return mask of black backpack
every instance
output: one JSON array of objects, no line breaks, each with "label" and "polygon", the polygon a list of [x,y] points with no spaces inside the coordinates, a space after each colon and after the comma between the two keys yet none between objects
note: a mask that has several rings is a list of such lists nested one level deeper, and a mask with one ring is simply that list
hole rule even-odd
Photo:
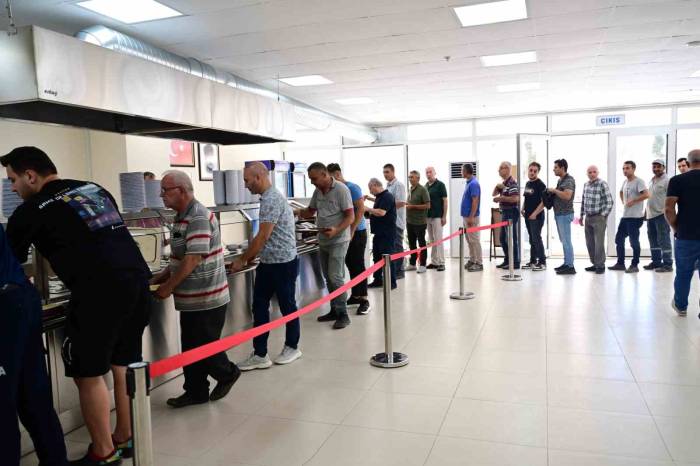
[{"label": "black backpack", "polygon": [[542,202],[545,208],[550,209],[552,208],[554,204],[555,194],[551,193],[548,191],[544,191],[542,194]]}]

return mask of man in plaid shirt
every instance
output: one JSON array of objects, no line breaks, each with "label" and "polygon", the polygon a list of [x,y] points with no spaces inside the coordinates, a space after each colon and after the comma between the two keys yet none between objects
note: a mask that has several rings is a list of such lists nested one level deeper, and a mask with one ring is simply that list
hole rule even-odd
[{"label": "man in plaid shirt", "polygon": [[605,271],[605,236],[607,224],[607,218],[614,205],[612,196],[607,182],[599,178],[599,171],[597,167],[592,165],[587,170],[589,181],[584,184],[581,207],[581,225],[583,226],[585,217],[585,238],[590,259],[593,265],[584,270],[602,275]]}]

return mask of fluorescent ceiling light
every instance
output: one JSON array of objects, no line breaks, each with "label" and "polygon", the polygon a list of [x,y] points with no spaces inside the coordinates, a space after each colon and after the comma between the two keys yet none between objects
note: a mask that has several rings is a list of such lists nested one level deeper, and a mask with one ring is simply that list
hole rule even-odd
[{"label": "fluorescent ceiling light", "polygon": [[696,71],[689,76],[692,78],[700,78],[700,70],[698,70]]},{"label": "fluorescent ceiling light", "polygon": [[333,82],[322,76],[318,75],[306,75],[308,76],[303,76],[284,78],[278,80],[292,86],[304,86],[319,85],[330,84]]},{"label": "fluorescent ceiling light", "polygon": [[527,18],[527,10],[525,0],[507,0],[463,6],[453,8],[463,27],[503,22],[523,19]]},{"label": "fluorescent ceiling light", "polygon": [[537,61],[537,55],[535,51],[528,51],[528,52],[483,56],[481,58],[482,65],[486,67],[510,65],[528,63],[532,63]]},{"label": "fluorescent ceiling light", "polygon": [[182,13],[175,10],[154,0],[90,0],[77,3],[77,5],[97,13],[114,19],[124,23],[130,24],[167,18],[182,16]]},{"label": "fluorescent ceiling light", "polygon": [[536,90],[540,89],[540,83],[536,82],[529,83],[524,83],[504,85],[498,85],[497,88],[498,92],[512,92],[523,91]]},{"label": "fluorescent ceiling light", "polygon": [[342,105],[354,105],[371,104],[375,102],[373,99],[365,97],[358,97],[356,98],[337,99],[336,102]]}]

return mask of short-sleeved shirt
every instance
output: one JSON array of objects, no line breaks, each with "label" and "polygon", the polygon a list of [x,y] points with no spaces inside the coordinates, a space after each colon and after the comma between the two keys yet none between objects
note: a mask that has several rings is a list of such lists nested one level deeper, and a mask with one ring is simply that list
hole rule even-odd
[{"label": "short-sleeved shirt", "polygon": [[[330,187],[328,192],[324,194],[320,189],[316,188],[312,196],[309,206],[310,209],[317,212],[317,225],[319,229],[334,227],[341,223],[344,217],[346,211],[354,209],[349,188],[345,185],[332,178]],[[332,238],[328,238],[323,232],[319,232],[319,243],[321,246],[337,244],[350,241],[350,228],[346,229]]]},{"label": "short-sleeved shirt", "polygon": [[[364,200],[364,196],[361,189],[357,184],[345,180],[345,184],[348,188],[350,190],[352,202],[354,203],[359,200]],[[367,228],[365,219],[363,216],[356,229],[358,231],[363,231]]]},{"label": "short-sleeved shirt", "polygon": [[[524,198],[523,207],[525,217],[529,217],[536,209],[542,201],[542,195],[547,189],[545,184],[538,178],[534,180],[529,180],[526,184],[523,194]],[[544,216],[544,209],[538,214],[538,218]]]},{"label": "short-sleeved shirt", "polygon": [[[503,182],[504,188],[501,192],[500,196],[517,196],[519,193],[518,189],[518,185],[514,178],[511,176]],[[501,210],[518,208],[519,201],[515,202],[499,202],[499,207]]]},{"label": "short-sleeved shirt", "polygon": [[[480,185],[476,177],[472,177],[471,180],[468,180],[465,186],[465,189],[463,193],[460,212],[462,217],[468,217],[471,215],[472,203],[472,198],[480,198],[481,192]],[[477,202],[477,211],[475,215],[477,218],[480,214],[480,202]]]},{"label": "short-sleeved shirt", "polygon": [[446,187],[444,183],[436,179],[433,183],[428,182],[425,186],[430,196],[431,206],[427,213],[427,218],[442,218],[445,214],[444,210],[443,199],[448,198]]},{"label": "short-sleeved shirt", "polygon": [[[392,181],[387,183],[387,190],[391,193],[394,198],[396,202],[407,202],[407,195],[405,185],[395,177]],[[396,227],[401,230],[405,230],[406,224],[406,207],[397,208]]]},{"label": "short-sleeved shirt", "polygon": [[370,223],[371,231],[376,237],[387,238],[393,238],[396,234],[396,219],[397,211],[394,197],[387,189],[375,196],[374,208],[385,210],[386,214],[381,217],[372,215],[370,218]]},{"label": "short-sleeved shirt", "polygon": [[26,282],[26,278],[20,265],[9,246],[3,227],[0,224],[0,288],[8,284],[20,285]]},{"label": "short-sleeved shirt", "polygon": [[636,177],[631,181],[625,179],[622,185],[621,192],[622,190],[624,208],[623,213],[623,218],[644,218],[644,202],[639,202],[630,207],[626,205],[627,201],[636,199],[640,196],[642,192],[647,190],[645,182],[640,177]]},{"label": "short-sleeved shirt", "polygon": [[202,256],[203,260],[176,288],[173,293],[175,304],[175,308],[179,311],[199,311],[208,310],[220,307],[229,303],[230,297],[224,261],[224,251],[221,242],[219,224],[216,216],[197,200],[193,200],[184,212],[176,215],[171,233],[171,258],[169,266],[172,274],[178,268],[186,255],[197,255]]},{"label": "short-sleeved shirt", "polygon": [[677,175],[671,178],[668,185],[667,197],[678,197],[678,207],[676,237],[681,240],[687,240],[700,241],[700,170],[696,169]]},{"label": "short-sleeved shirt", "polygon": [[576,187],[574,178],[567,173],[564,177],[560,177],[557,183],[556,189],[561,191],[572,190],[572,197],[568,200],[561,199],[559,196],[554,196],[553,207],[555,215],[574,214],[574,200]]},{"label": "short-sleeved shirt", "polygon": [[48,261],[58,277],[74,294],[82,282],[92,282],[92,277],[98,275],[104,277],[104,281],[130,279],[146,281],[150,276],[150,272],[136,243],[127,228],[117,208],[117,203],[109,192],[95,183],[76,180],[62,179],[47,182],[40,191],[29,198],[15,210],[7,225],[7,237],[15,256],[20,263],[27,260],[29,247],[33,244]]},{"label": "short-sleeved shirt", "polygon": [[666,194],[670,178],[665,172],[660,178],[655,177],[651,179],[649,186],[650,197],[647,202],[647,208],[646,212],[647,220],[664,214]]},{"label": "short-sleeved shirt", "polygon": [[282,194],[279,190],[272,186],[262,194],[260,200],[259,223],[269,223],[274,225],[272,232],[259,255],[261,262],[265,264],[277,264],[286,263],[294,260],[297,256],[294,213],[286,198]]},{"label": "short-sleeved shirt", "polygon": [[[426,188],[419,184],[410,188],[407,204],[414,205],[428,204],[431,200],[428,192]],[[427,225],[427,209],[412,209],[407,211],[407,224],[416,225]]]}]

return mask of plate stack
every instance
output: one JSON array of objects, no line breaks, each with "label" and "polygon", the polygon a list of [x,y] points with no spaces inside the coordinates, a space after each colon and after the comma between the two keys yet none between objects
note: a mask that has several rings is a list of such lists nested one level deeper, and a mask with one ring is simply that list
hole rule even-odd
[{"label": "plate stack", "polygon": [[219,206],[227,204],[226,193],[226,188],[225,171],[215,170],[213,173],[213,179],[214,199],[215,205]]},{"label": "plate stack", "polygon": [[6,178],[2,178],[2,212],[4,217],[9,218],[18,206],[23,203],[22,198],[16,193],[12,192],[12,182]]},{"label": "plate stack", "polygon": [[226,204],[230,205],[234,205],[240,203],[239,194],[239,181],[237,173],[237,170],[227,170],[225,173],[225,181],[226,185],[225,192]]},{"label": "plate stack", "polygon": [[145,180],[145,184],[146,206],[152,209],[160,209],[164,208],[163,200],[160,196],[161,190],[161,182],[158,180]]},{"label": "plate stack", "polygon": [[130,172],[119,174],[121,193],[122,207],[125,212],[137,212],[143,210],[146,206],[146,190],[143,176],[143,172]]}]

